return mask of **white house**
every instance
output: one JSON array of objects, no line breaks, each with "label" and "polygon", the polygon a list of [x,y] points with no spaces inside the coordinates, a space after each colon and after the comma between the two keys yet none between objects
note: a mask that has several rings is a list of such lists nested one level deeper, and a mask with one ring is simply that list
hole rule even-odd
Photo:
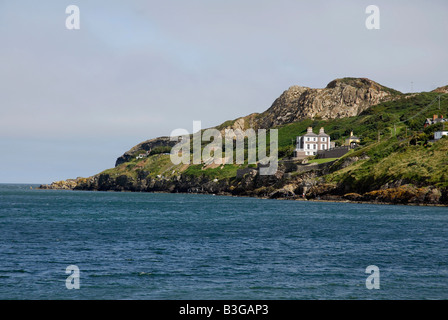
[{"label": "white house", "polygon": [[306,158],[307,156],[311,156],[316,155],[318,150],[326,150],[330,149],[330,140],[331,140],[329,135],[325,133],[324,128],[320,128],[319,134],[315,134],[312,129],[312,127],[308,127],[307,132],[305,135],[297,137],[296,141],[295,158]]},{"label": "white house", "polygon": [[437,131],[435,132],[434,133],[434,140],[436,140],[436,141],[440,139],[444,136],[448,136],[448,131]]}]

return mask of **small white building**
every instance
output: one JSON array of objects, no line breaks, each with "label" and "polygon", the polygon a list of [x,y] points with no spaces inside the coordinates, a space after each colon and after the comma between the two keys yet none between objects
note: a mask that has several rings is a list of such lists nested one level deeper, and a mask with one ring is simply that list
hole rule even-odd
[{"label": "small white building", "polygon": [[331,140],[329,135],[325,133],[324,128],[321,128],[319,134],[313,134],[312,127],[308,127],[307,132],[305,135],[297,137],[296,142],[295,157],[298,158],[307,158],[305,157],[316,155],[317,151],[330,149],[330,140]]},{"label": "small white building", "polygon": [[434,134],[434,140],[436,140],[436,141],[440,139],[444,136],[448,136],[448,131],[436,131]]}]

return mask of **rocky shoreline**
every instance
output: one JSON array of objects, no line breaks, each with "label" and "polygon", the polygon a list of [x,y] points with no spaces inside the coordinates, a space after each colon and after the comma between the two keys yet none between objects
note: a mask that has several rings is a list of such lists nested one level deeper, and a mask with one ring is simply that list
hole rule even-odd
[{"label": "rocky shoreline", "polygon": [[[291,160],[280,160],[277,174],[270,176],[261,176],[258,169],[242,165],[219,174],[214,171],[217,167],[196,167],[168,165],[163,156],[176,143],[168,137],[160,137],[139,143],[117,159],[115,167],[88,178],[71,179],[40,186],[41,189],[135,192],[154,192],[208,194],[276,199],[388,204],[448,206],[448,189],[446,169],[447,140],[442,140],[436,144],[429,143],[431,132],[423,128],[408,137],[408,128],[397,127],[394,121],[404,116],[396,110],[408,109],[419,114],[419,110],[412,106],[426,105],[431,99],[431,93],[407,95],[365,78],[343,78],[333,80],[324,89],[316,89],[300,86],[293,86],[283,92],[265,112],[251,114],[231,121],[227,121],[214,128],[224,134],[226,129],[234,130],[283,128],[284,135],[293,141],[304,128],[294,125],[307,120],[310,126],[321,126],[322,120],[328,125],[332,124],[333,140],[340,139],[355,128],[362,134],[367,143],[359,150],[334,162],[299,164]],[[284,143],[280,156],[285,159],[292,156],[291,147]],[[435,90],[433,94],[446,91],[446,87]],[[352,116],[351,121],[339,121]]]},{"label": "rocky shoreline", "polygon": [[397,181],[390,185],[388,184],[379,189],[361,193],[348,189],[346,185],[328,183],[321,177],[328,173],[331,167],[331,163],[323,165],[317,166],[311,170],[294,175],[287,171],[284,166],[279,166],[280,170],[273,176],[263,176],[253,173],[248,173],[239,178],[232,178],[219,180],[215,179],[211,180],[205,177],[189,176],[181,174],[171,178],[151,178],[146,176],[144,172],[140,173],[137,179],[124,175],[113,177],[108,174],[101,174],[88,178],[79,178],[55,182],[50,185],[41,185],[39,189],[99,191],[179,193],[192,194],[210,194],[228,196],[234,196],[253,197],[265,199],[302,200],[340,202],[388,204],[417,205],[448,206],[448,190],[441,190],[433,186],[416,186],[405,181]]}]

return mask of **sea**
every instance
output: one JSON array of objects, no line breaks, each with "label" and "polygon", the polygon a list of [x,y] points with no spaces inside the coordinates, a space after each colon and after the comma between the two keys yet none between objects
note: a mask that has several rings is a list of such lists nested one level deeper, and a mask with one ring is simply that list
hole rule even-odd
[{"label": "sea", "polygon": [[21,185],[1,184],[0,189],[0,300],[263,300],[369,300],[448,299],[448,207],[384,205],[280,200],[208,195],[149,193],[132,193],[38,190],[36,185]]}]

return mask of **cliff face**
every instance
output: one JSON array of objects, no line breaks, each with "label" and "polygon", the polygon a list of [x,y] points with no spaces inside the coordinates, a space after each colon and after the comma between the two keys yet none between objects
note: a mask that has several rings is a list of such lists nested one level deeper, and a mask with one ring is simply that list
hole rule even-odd
[{"label": "cliff face", "polygon": [[[327,162],[320,159],[311,164],[289,159],[285,153],[275,175],[263,176],[252,166],[231,164],[226,166],[174,164],[167,153],[176,142],[164,137],[148,140],[137,145],[117,159],[117,166],[89,178],[71,179],[41,186],[43,189],[192,193],[202,193],[269,198],[339,200],[391,203],[448,205],[448,184],[446,155],[448,151],[448,138],[432,142],[433,131],[414,127],[415,132],[408,134],[407,125],[397,125],[396,121],[405,113],[420,114],[421,106],[431,103],[444,88],[428,93],[405,95],[366,79],[343,78],[332,81],[323,90],[297,86],[288,89],[262,114],[252,114],[232,121],[228,121],[214,128],[223,131],[228,128],[245,130],[263,128],[267,129],[277,126],[286,125],[280,129],[283,147],[291,147],[290,142],[311,122],[318,123],[314,126],[326,126],[327,119],[332,119],[329,134],[344,132],[355,127],[363,138],[364,144],[336,161],[331,159]],[[448,107],[448,101],[443,99],[440,106],[435,105],[426,112],[432,114]],[[381,139],[376,138],[381,129],[382,133]],[[314,118],[314,121],[299,121]],[[370,112],[361,113],[371,107]],[[421,122],[426,118],[421,114]],[[348,120],[341,118],[354,116]],[[384,101],[390,102],[375,106]],[[142,157],[135,156],[144,153]]]},{"label": "cliff face", "polygon": [[[309,119],[320,118],[324,120],[356,116],[370,107],[379,103],[393,99],[401,95],[401,93],[383,86],[371,80],[364,78],[343,78],[331,81],[326,88],[320,89],[315,89],[299,86],[293,86],[286,90],[275,100],[270,108],[261,114],[254,113],[244,117],[239,118],[233,121],[228,121],[220,125],[215,127],[223,132],[226,129],[238,129],[245,130],[249,128],[258,129],[267,129],[305,119]],[[117,159],[116,166],[129,161],[140,150],[149,150],[155,147],[173,146],[176,142],[170,142],[168,137],[161,137],[143,142],[134,147]]]},{"label": "cliff face", "polygon": [[440,87],[432,91],[432,92],[437,93],[445,94],[448,93],[448,85],[446,86]]},{"label": "cliff face", "polygon": [[[291,175],[285,166],[280,164],[279,169],[274,176],[261,176],[257,174],[246,174],[240,178],[214,180],[201,176],[195,176],[181,175],[169,178],[150,178],[143,175],[135,178],[124,175],[115,177],[104,173],[88,178],[79,178],[75,180],[60,181],[48,186],[41,186],[42,189],[77,190],[149,192],[192,193],[258,197],[274,199],[287,199],[292,200],[313,199],[333,201],[345,201],[399,204],[448,205],[448,190],[431,186],[416,186],[404,180],[398,180],[392,185],[386,184],[377,190],[357,194],[359,190],[344,183],[328,183],[324,177],[335,169],[332,162],[320,165],[316,165],[297,175]],[[368,161],[368,157],[360,158],[354,159],[345,159],[350,165],[359,161]]]},{"label": "cliff face", "polygon": [[242,178],[214,179],[208,178],[204,176],[193,176],[184,174],[168,177],[161,176],[156,178],[149,177],[143,171],[136,177],[132,177],[125,175],[113,176],[107,173],[103,173],[87,178],[79,178],[55,182],[50,185],[42,185],[40,189],[77,190],[114,191],[150,192],[193,193],[244,196],[251,196],[269,198],[296,198],[296,193],[301,195],[304,191],[305,193],[313,183],[313,179],[329,172],[330,164],[316,165],[310,165],[305,172],[292,179],[286,166],[280,163],[279,169],[275,175],[269,176],[262,176],[258,174],[245,174]]},{"label": "cliff face", "polygon": [[356,116],[371,106],[392,99],[399,94],[399,92],[389,89],[369,79],[343,78],[345,79],[337,79],[329,83],[325,89],[312,89],[307,87],[297,86],[292,86],[276,99],[270,108],[259,116],[258,128],[268,128],[285,124],[308,118],[320,118],[324,120]]}]

